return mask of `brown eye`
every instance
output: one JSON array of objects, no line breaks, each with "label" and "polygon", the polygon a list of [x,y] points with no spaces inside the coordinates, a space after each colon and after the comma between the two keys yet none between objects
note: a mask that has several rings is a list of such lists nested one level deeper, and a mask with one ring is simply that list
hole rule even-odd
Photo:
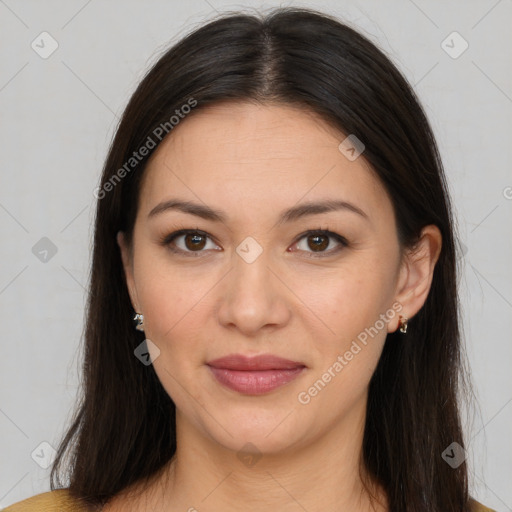
[{"label": "brown eye", "polygon": [[179,230],[163,238],[162,245],[167,246],[172,252],[186,256],[200,256],[207,255],[208,249],[221,250],[212,240],[208,234],[198,230]]},{"label": "brown eye", "polygon": [[315,252],[324,251],[329,245],[329,237],[325,235],[308,235],[308,247],[312,249]]},{"label": "brown eye", "polygon": [[294,246],[297,249],[307,257],[327,257],[339,252],[349,245],[347,240],[339,234],[325,230],[317,230],[308,232],[301,236]]},{"label": "brown eye", "polygon": [[199,250],[203,249],[206,244],[206,236],[199,234],[186,234],[184,239],[186,248],[192,251]]}]

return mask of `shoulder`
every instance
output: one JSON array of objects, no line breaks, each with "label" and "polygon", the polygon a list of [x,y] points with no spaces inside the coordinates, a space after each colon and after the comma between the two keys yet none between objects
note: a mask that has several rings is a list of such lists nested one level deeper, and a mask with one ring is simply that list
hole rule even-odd
[{"label": "shoulder", "polygon": [[496,512],[492,509],[488,508],[484,506],[478,502],[472,499],[470,501],[471,508],[471,512]]},{"label": "shoulder", "polygon": [[13,504],[2,510],[2,512],[88,512],[91,508],[70,495],[68,489],[59,489],[53,491],[45,492]]}]

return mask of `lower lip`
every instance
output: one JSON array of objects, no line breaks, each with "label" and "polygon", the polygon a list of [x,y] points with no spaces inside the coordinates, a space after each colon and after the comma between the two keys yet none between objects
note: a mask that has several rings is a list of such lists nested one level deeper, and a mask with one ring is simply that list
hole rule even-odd
[{"label": "lower lip", "polygon": [[288,383],[298,377],[306,367],[300,367],[289,369],[250,371],[240,371],[208,366],[217,380],[219,382],[232,390],[245,394],[257,395],[267,393]]}]

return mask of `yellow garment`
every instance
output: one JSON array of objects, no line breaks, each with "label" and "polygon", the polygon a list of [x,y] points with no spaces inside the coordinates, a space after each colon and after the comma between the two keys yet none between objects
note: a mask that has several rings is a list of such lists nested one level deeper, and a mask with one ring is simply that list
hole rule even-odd
[{"label": "yellow garment", "polygon": [[[87,506],[71,497],[67,489],[60,489],[58,490],[42,493],[7,507],[1,512],[89,512]],[[472,500],[472,501],[472,512],[496,512]]]},{"label": "yellow garment", "polygon": [[58,489],[60,490],[51,491],[39,494],[11,505],[1,511],[3,512],[89,512],[90,508],[86,505],[71,497],[67,489]]}]

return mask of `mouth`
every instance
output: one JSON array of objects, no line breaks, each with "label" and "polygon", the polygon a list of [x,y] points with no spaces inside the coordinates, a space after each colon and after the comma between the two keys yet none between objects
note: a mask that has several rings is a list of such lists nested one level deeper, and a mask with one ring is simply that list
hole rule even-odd
[{"label": "mouth", "polygon": [[262,355],[250,357],[239,354],[233,354],[206,363],[211,372],[218,382],[229,389],[243,394],[256,395],[267,393],[290,382],[299,376],[306,368],[305,364],[271,355]]}]

